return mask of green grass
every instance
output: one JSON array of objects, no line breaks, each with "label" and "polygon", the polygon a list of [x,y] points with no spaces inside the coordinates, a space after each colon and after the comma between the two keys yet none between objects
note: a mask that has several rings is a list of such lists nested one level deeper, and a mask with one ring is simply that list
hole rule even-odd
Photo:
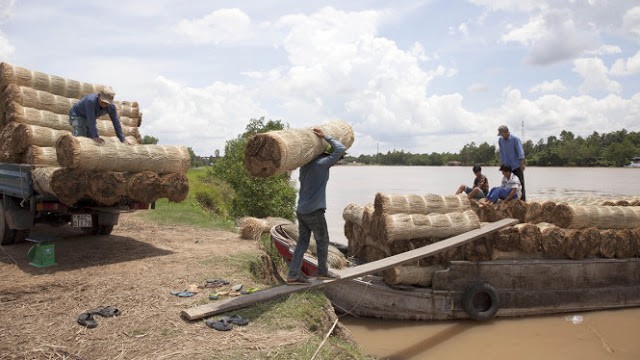
[{"label": "green grass", "polygon": [[166,199],[161,199],[156,202],[156,206],[154,210],[140,212],[141,216],[152,222],[159,224],[183,224],[206,228],[212,228],[226,230],[232,230],[235,225],[233,219],[218,214],[202,207],[195,199],[195,192],[209,185],[201,181],[206,172],[206,168],[190,169],[187,175],[189,180],[190,189],[187,198],[179,203],[174,203],[170,202]]}]

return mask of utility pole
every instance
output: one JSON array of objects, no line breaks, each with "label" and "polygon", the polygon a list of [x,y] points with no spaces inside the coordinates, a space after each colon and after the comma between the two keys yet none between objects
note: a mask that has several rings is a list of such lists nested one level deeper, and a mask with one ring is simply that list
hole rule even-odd
[{"label": "utility pole", "polygon": [[521,133],[522,143],[526,142],[525,141],[525,135],[524,120],[522,120],[521,123],[521,127],[522,135]]}]

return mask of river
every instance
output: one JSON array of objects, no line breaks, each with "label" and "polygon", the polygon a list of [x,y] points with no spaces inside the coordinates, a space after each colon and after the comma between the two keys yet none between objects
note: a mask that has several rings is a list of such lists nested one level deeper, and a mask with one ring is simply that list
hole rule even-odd
[{"label": "river", "polygon": [[[388,359],[490,359],[494,360],[513,359],[617,359],[640,360],[640,308],[509,319],[498,319],[485,323],[469,321],[445,322],[413,321],[392,321],[341,316],[341,320],[353,334],[364,353]],[[350,203],[365,205],[373,202],[376,192],[403,194],[453,194],[460,184],[471,185],[474,177],[471,167],[349,166],[334,166],[327,187],[327,210],[326,215],[332,241],[347,244],[343,229],[342,209]],[[525,170],[525,182],[528,201],[536,200],[584,197],[620,198],[640,195],[640,169],[624,168],[546,168],[530,167]],[[483,172],[488,178],[491,187],[499,185],[502,176],[497,167],[484,167]],[[297,180],[297,171],[292,175]]]}]

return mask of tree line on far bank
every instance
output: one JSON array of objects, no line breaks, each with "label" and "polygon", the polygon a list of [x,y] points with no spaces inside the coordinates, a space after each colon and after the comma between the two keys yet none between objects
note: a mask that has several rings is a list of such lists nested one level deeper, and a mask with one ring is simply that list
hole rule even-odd
[{"label": "tree line on far bank", "polygon": [[[572,132],[564,130],[558,136],[550,136],[545,140],[541,139],[535,144],[530,139],[522,144],[526,155],[526,164],[530,166],[544,166],[619,167],[629,164],[632,158],[640,155],[640,132],[630,132],[623,129],[615,132],[599,134],[595,131],[587,137],[575,136]],[[457,164],[468,166],[475,164],[490,165],[499,165],[499,155],[497,147],[486,142],[479,145],[472,142],[467,144],[457,153],[447,153],[413,154],[403,150],[371,155],[349,156],[345,157],[345,162],[355,162],[370,165],[395,165],[438,166],[450,164]]]}]

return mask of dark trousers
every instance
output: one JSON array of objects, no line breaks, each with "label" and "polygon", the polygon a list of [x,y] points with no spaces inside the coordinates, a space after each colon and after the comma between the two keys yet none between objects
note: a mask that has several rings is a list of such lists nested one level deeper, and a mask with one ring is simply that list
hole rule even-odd
[{"label": "dark trousers", "polygon": [[517,168],[512,170],[512,173],[518,177],[521,183],[522,187],[522,195],[521,200],[526,201],[525,183],[523,171],[519,168]]}]

